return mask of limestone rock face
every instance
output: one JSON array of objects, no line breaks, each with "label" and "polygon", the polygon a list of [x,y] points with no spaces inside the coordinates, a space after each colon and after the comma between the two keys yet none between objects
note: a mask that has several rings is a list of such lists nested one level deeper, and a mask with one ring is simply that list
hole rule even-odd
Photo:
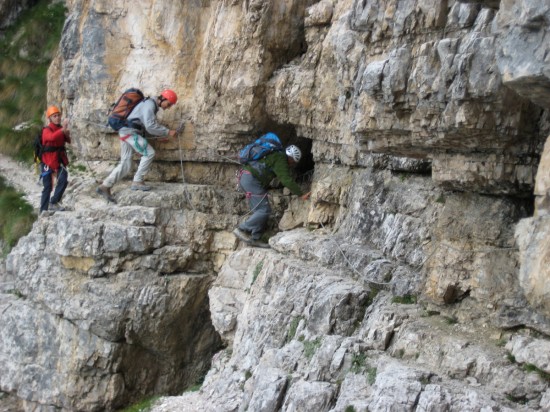
[{"label": "limestone rock face", "polygon": [[548,280],[550,276],[550,236],[548,226],[550,215],[550,182],[549,177],[550,163],[550,139],[548,139],[543,150],[537,174],[534,193],[535,197],[535,212],[533,217],[520,221],[516,228],[516,238],[520,252],[521,264],[519,272],[519,279],[529,304],[536,308],[547,318],[550,314]]},{"label": "limestone rock face", "polygon": [[514,90],[519,94],[526,97],[542,107],[550,108],[550,70],[547,58],[550,46],[549,31],[550,5],[545,1],[521,2],[502,0],[497,21],[501,44],[498,50],[497,63],[503,79],[503,83]]},{"label": "limestone rock face", "polygon": [[[550,107],[548,99],[549,11],[548,1],[322,0],[190,1],[186,2],[71,0],[59,52],[49,71],[49,101],[60,104],[72,121],[74,162],[88,169],[68,190],[69,213],[41,217],[31,232],[7,258],[0,321],[10,326],[0,339],[1,389],[29,402],[28,410],[50,404],[62,410],[112,410],[145,395],[181,392],[211,365],[200,391],[161,400],[155,411],[214,411],[519,410],[545,410],[550,404],[546,350],[550,333],[549,272],[549,163]],[[105,127],[106,110],[123,90],[136,85],[152,97],[168,86],[180,96],[176,106],[159,114],[159,120],[170,127],[186,126],[177,139],[151,142],[158,154],[147,178],[154,188],[150,193],[131,192],[126,181],[114,187],[118,205],[108,206],[94,196],[94,188],[120,157],[117,135]],[[278,188],[270,193],[274,216],[269,225],[271,251],[242,247],[230,232],[248,211],[243,193],[235,193],[236,150],[265,130],[277,133],[285,144],[298,144],[305,155],[294,173],[311,198],[306,203]]]},{"label": "limestone rock face", "polygon": [[[218,216],[217,222],[207,222],[205,211],[200,210],[201,196],[217,197],[213,193],[199,195],[201,188],[187,189],[192,205],[184,214],[179,205],[185,195],[174,188],[164,191],[158,186],[156,192],[141,197],[127,188],[118,193],[118,204],[115,208],[85,194],[94,188],[85,185],[68,192],[67,202],[73,201],[75,210],[51,215],[44,213],[35,224],[32,233],[22,240],[5,261],[8,277],[3,276],[2,291],[0,302],[2,329],[0,362],[3,373],[0,382],[2,390],[14,393],[31,405],[53,405],[64,410],[114,410],[139,399],[146,393],[178,393],[198,380],[208,368],[213,351],[218,349],[221,342],[210,321],[207,294],[212,281],[216,259],[205,260],[199,256],[206,253],[223,255],[234,247],[235,239],[218,235],[219,228],[232,227],[235,218],[211,202],[206,207]],[[229,196],[223,196],[226,205]]]},{"label": "limestone rock face", "polygon": [[[243,249],[233,254],[225,263],[210,292],[213,323],[231,349],[218,354],[200,392],[162,400],[153,410],[158,411],[179,411],[296,410],[343,411],[352,406],[357,410],[414,409],[414,404],[435,410],[516,409],[509,399],[526,399],[527,405],[517,410],[536,410],[548,383],[535,373],[529,373],[507,359],[505,349],[495,344],[503,336],[496,330],[478,322],[452,323],[439,313],[425,311],[420,305],[397,303],[390,292],[379,289],[337,262],[326,267],[322,251],[330,240],[323,235],[297,231],[278,235],[270,241],[275,252],[256,249]],[[520,363],[532,363],[544,370],[547,366],[543,348],[547,341],[518,335],[506,345]],[[378,258],[366,248],[354,255],[349,245],[340,244],[354,268],[359,261],[365,264]],[[301,254],[306,244],[311,254],[305,266]],[[288,250],[288,244],[301,244],[300,250]]]}]

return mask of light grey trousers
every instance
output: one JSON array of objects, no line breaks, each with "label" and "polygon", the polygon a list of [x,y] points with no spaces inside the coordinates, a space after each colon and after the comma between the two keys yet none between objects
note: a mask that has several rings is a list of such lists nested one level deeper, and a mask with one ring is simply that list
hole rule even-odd
[{"label": "light grey trousers", "polygon": [[120,162],[104,181],[103,185],[107,187],[112,187],[130,172],[132,165],[132,157],[134,150],[141,155],[140,163],[133,179],[134,182],[142,182],[152,163],[155,155],[155,151],[153,147],[149,145],[146,139],[137,133],[133,133],[129,135],[125,135],[121,134],[119,138],[121,146],[121,158]]},{"label": "light grey trousers", "polygon": [[268,192],[254,176],[247,172],[245,172],[240,175],[239,181],[240,187],[246,192],[246,196],[248,200],[250,210],[252,213],[250,217],[244,222],[239,225],[239,229],[250,232],[252,239],[257,240],[259,239],[265,230],[266,225],[271,213],[271,209],[268,198]]}]

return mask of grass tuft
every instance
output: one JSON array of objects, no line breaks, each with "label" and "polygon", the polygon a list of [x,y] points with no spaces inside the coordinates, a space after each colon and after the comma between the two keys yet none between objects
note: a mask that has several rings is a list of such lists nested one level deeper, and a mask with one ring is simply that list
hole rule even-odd
[{"label": "grass tuft", "polygon": [[550,382],[550,374],[542,370],[535,365],[527,363],[523,365],[523,369],[527,372],[532,372],[536,373],[543,379],[548,382]]},{"label": "grass tuft", "polygon": [[122,412],[148,412],[160,398],[159,396],[153,396],[155,397],[148,398],[141,401],[122,410]]},{"label": "grass tuft", "polygon": [[251,282],[253,285],[256,280],[263,267],[264,262],[262,259],[256,266],[253,271],[253,275],[252,282]]},{"label": "grass tuft", "polygon": [[443,316],[444,321],[448,324],[451,325],[457,324],[458,323],[458,319],[456,317],[452,316]]},{"label": "grass tuft", "polygon": [[19,239],[29,233],[36,218],[32,206],[25,201],[22,196],[13,188],[7,185],[3,177],[0,176],[0,238],[3,244],[2,253],[3,257],[13,248]]},{"label": "grass tuft", "polygon": [[377,374],[377,368],[375,367],[369,367],[367,370],[367,382],[371,385],[373,385],[375,383]]},{"label": "grass tuft", "polygon": [[316,340],[311,341],[305,340],[303,341],[304,349],[304,353],[305,357],[309,360],[311,360],[311,359],[317,350],[321,345],[321,339],[319,338],[314,339]]},{"label": "grass tuft", "polygon": [[413,295],[406,295],[402,296],[395,296],[391,299],[393,303],[404,304],[416,304],[417,302],[417,297]]},{"label": "grass tuft", "polygon": [[350,371],[357,374],[364,370],[365,366],[366,366],[367,354],[365,353],[354,353],[352,357],[351,366]]},{"label": "grass tuft", "polygon": [[304,319],[303,317],[299,316],[298,317],[294,317],[291,322],[289,328],[289,330],[286,341],[287,343],[291,341],[296,335],[297,329],[300,322],[300,321]]}]

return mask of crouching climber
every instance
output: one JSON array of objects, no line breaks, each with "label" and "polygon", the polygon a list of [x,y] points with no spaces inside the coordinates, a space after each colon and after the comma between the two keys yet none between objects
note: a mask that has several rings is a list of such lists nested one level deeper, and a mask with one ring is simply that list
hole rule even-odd
[{"label": "crouching climber", "polygon": [[[68,184],[68,172],[66,168],[69,163],[65,147],[65,143],[71,143],[70,132],[67,119],[61,120],[61,112],[59,108],[55,106],[47,107],[46,116],[49,122],[48,126],[43,128],[41,136],[40,159],[41,177],[43,184],[43,188],[40,205],[40,212],[49,211],[65,211],[64,207],[59,204],[62,198]],[[51,196],[55,181],[56,181],[54,194]]]},{"label": "crouching climber", "polygon": [[261,159],[247,163],[238,171],[238,179],[240,187],[246,194],[251,214],[249,218],[238,226],[233,232],[236,237],[252,246],[263,247],[269,247],[268,243],[263,243],[260,239],[265,230],[271,211],[268,195],[269,184],[275,177],[295,195],[300,196],[302,200],[308,200],[310,193],[304,194],[299,185],[292,179],[290,168],[295,166],[300,160],[302,155],[300,149],[294,145],[290,145],[283,151],[273,151]]},{"label": "crouching climber", "polygon": [[177,134],[177,130],[171,130],[157,122],[156,115],[160,107],[165,111],[177,103],[177,95],[173,90],[165,89],[156,99],[148,98],[136,105],[129,115],[125,125],[118,131],[121,148],[121,161],[97,189],[97,193],[109,201],[116,202],[110,190],[113,186],[130,172],[132,164],[132,155],[134,150],[142,156],[137,170],[134,176],[131,190],[148,191],[152,188],[144,183],[145,176],[149,170],[156,152],[145,138],[145,133],[155,137],[173,137]]}]

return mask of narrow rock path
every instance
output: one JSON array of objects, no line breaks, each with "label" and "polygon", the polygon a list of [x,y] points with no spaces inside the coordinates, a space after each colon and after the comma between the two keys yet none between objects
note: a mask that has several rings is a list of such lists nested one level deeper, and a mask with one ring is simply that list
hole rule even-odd
[{"label": "narrow rock path", "polygon": [[[8,184],[23,194],[24,199],[38,212],[40,204],[40,199],[43,186],[36,167],[16,160],[4,154],[0,154],[0,175],[4,177]],[[79,172],[69,169],[69,183],[66,191],[63,197],[62,202],[65,207],[74,208],[77,201],[76,197],[78,194],[78,202],[85,208],[96,203],[98,199],[93,189],[98,182],[97,177],[91,171]],[[104,174],[113,166],[107,162],[100,164],[96,162],[91,163],[87,162],[87,166],[97,168],[97,173]]]},{"label": "narrow rock path", "polygon": [[0,173],[6,180],[8,184],[23,193],[25,200],[37,210],[39,206],[42,187],[39,181],[39,177],[34,166],[30,166],[24,163],[15,160],[6,155],[0,153]]}]

